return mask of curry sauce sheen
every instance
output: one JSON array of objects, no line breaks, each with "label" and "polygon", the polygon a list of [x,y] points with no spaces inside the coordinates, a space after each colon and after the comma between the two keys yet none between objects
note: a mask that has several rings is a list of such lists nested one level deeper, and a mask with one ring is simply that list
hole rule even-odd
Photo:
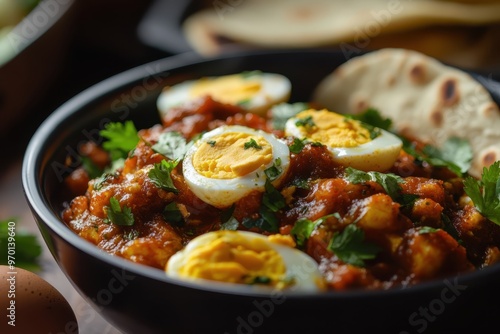
[{"label": "curry sauce sheen", "polygon": [[[217,102],[208,97],[203,97],[176,107],[162,116],[162,124],[138,131],[140,140],[133,152],[126,159],[123,167],[103,178],[91,179],[82,168],[77,169],[67,179],[66,186],[74,191],[74,198],[66,203],[62,216],[65,223],[77,234],[108,253],[142,264],[164,270],[170,258],[185,247],[190,240],[207,232],[225,228],[228,214],[236,220],[238,230],[255,232],[266,235],[278,234],[298,236],[293,231],[299,221],[308,222],[319,221],[309,235],[295,246],[315,260],[328,290],[367,289],[388,289],[472,271],[499,261],[500,227],[482,216],[465,198],[462,180],[448,170],[423,164],[402,150],[391,168],[385,171],[401,177],[400,190],[395,198],[380,184],[372,180],[353,182],[346,177],[347,168],[334,161],[327,146],[304,140],[301,150],[290,153],[288,170],[276,188],[283,203],[273,214],[277,222],[276,231],[249,224],[263,218],[263,209],[271,195],[267,192],[253,190],[227,208],[217,208],[206,203],[196,196],[187,184],[182,171],[182,159],[177,163],[170,173],[175,192],[159,188],[149,177],[150,171],[166,157],[152,149],[162,133],[177,130],[187,141],[202,133],[224,125],[240,125],[273,133],[290,147],[297,141],[291,136],[285,136],[282,130],[272,128],[270,118],[246,113],[237,106]],[[361,265],[346,262],[332,241],[344,232],[352,224],[363,236],[363,241],[377,250],[374,257],[365,259]],[[107,214],[111,198],[117,198],[121,208],[128,208],[135,219],[130,226],[111,223]],[[102,157],[105,151],[96,145],[88,145],[86,154],[88,158]],[[175,203],[177,218],[172,218],[165,210]]]}]

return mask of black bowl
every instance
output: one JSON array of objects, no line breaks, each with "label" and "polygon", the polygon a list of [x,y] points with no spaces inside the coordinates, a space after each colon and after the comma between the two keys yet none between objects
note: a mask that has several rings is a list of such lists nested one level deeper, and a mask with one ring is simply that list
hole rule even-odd
[{"label": "black bowl", "polygon": [[[495,282],[500,278],[500,266],[494,266],[462,276],[433,281],[408,288],[383,291],[356,291],[307,294],[275,292],[271,294],[260,293],[214,285],[200,286],[185,282],[180,283],[166,277],[162,271],[140,265],[109,255],[73,233],[60,219],[63,197],[62,180],[75,166],[65,167],[63,163],[67,154],[77,158],[79,144],[87,140],[102,141],[97,132],[109,121],[133,120],[138,128],[149,127],[159,122],[156,107],[156,100],[163,86],[186,80],[210,75],[220,75],[252,70],[282,73],[293,81],[292,101],[308,101],[316,83],[347,59],[338,51],[310,50],[306,51],[260,51],[249,54],[228,54],[215,59],[202,59],[193,53],[183,54],[143,65],[111,78],[81,93],[55,111],[40,127],[31,140],[25,155],[22,174],[25,194],[43,236],[57,262],[74,286],[99,313],[115,326],[128,333],[242,333],[349,332],[372,331],[416,333],[447,330],[473,325],[478,329],[492,325],[499,311],[500,290]],[[477,77],[499,102],[499,84],[484,77]]]}]

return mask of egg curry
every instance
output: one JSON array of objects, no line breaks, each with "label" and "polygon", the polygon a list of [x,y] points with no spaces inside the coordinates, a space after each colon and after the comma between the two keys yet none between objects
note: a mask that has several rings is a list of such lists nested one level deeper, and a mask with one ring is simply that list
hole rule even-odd
[{"label": "egg curry", "polygon": [[[438,148],[393,132],[390,121],[370,108],[356,116],[348,116],[312,103],[290,103],[291,82],[281,75],[251,71],[238,74],[187,81],[165,88],[158,100],[160,123],[138,131],[132,122],[110,123],[101,131],[104,143],[87,142],[79,148],[82,163],[65,180],[66,198],[61,218],[76,234],[112,255],[161,270],[173,280],[257,289],[279,289],[310,292],[357,289],[390,289],[469,272],[498,262],[500,258],[500,222],[480,206],[482,189],[488,185],[466,174],[471,159],[467,141],[451,137],[447,145]],[[497,161],[484,171],[485,178],[495,174],[500,165]]]}]

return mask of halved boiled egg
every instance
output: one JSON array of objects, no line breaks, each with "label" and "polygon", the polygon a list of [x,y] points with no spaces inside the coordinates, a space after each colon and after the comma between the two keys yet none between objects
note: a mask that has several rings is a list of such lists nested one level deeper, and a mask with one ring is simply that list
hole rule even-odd
[{"label": "halved boiled egg", "polygon": [[221,208],[228,207],[254,190],[264,191],[266,180],[277,186],[287,172],[289,164],[289,149],[285,142],[266,132],[242,126],[222,126],[204,134],[200,139],[193,144],[186,154],[183,161],[183,172],[186,183],[197,197],[215,207]]},{"label": "halved boiled egg", "polygon": [[172,256],[166,266],[166,274],[171,277],[191,280],[202,283],[206,280],[237,284],[264,286],[277,289],[282,289],[286,288],[301,291],[317,291],[323,288],[323,282],[316,262],[306,254],[295,248],[293,239],[289,236],[277,235],[265,236],[254,232],[221,230],[207,233],[197,237],[190,241],[185,248]]},{"label": "halved boiled egg", "polygon": [[285,134],[314,142],[318,142],[328,147],[334,160],[342,165],[365,171],[375,171],[382,172],[387,170],[394,164],[400,153],[402,142],[396,135],[382,129],[366,126],[361,122],[327,110],[320,110],[308,109],[287,120],[285,127]]},{"label": "halved boiled egg", "polygon": [[162,115],[166,113],[171,108],[193,99],[208,95],[217,102],[228,104],[238,105],[248,112],[257,114],[264,115],[271,106],[288,100],[291,92],[291,82],[283,75],[271,73],[265,73],[258,71],[251,71],[236,74],[214,77],[206,77],[196,80],[190,80],[165,88],[158,98],[157,107]]}]

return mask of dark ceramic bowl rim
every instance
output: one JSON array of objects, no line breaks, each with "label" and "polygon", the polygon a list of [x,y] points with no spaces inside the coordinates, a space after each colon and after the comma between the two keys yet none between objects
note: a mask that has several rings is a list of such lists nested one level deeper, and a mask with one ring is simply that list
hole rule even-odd
[{"label": "dark ceramic bowl rim", "polygon": [[[74,0],[42,0],[15,26],[3,38],[14,40],[14,39],[18,41],[17,49],[13,47],[14,50],[12,54],[0,59],[0,67],[5,66],[21,53],[22,53],[51,29],[70,9],[74,5]],[[26,36],[22,30],[29,26],[38,28],[34,32],[32,36]],[[37,15],[43,15],[48,18],[46,23],[37,23],[42,26],[35,25]],[[57,3],[58,9],[55,13],[49,13],[48,5],[53,5]]]},{"label": "dark ceramic bowl rim", "polygon": [[[28,144],[23,160],[22,171],[22,183],[26,199],[33,213],[40,217],[57,235],[80,250],[97,259],[117,268],[124,268],[129,272],[156,280],[197,290],[210,291],[225,294],[234,294],[254,297],[269,296],[269,293],[236,288],[225,284],[209,284],[201,286],[195,283],[176,280],[168,277],[160,270],[137,264],[125,259],[109,255],[71,231],[49,207],[48,201],[43,194],[43,165],[47,164],[45,148],[49,143],[55,129],[59,130],[58,126],[67,118],[82,111],[95,100],[149,76],[153,74],[148,68],[158,69],[155,73],[163,73],[172,70],[179,70],[200,63],[208,63],[236,57],[263,57],[280,54],[284,56],[291,54],[324,53],[333,53],[339,51],[325,50],[267,50],[263,51],[237,52],[211,58],[203,58],[193,52],[189,52],[154,61],[123,72],[107,79],[85,90],[68,101],[52,113],[39,127]],[[380,298],[410,294],[417,294],[423,291],[442,288],[444,280],[456,279],[459,284],[473,285],[481,283],[487,276],[500,274],[500,264],[458,276],[435,280],[418,284],[407,288],[369,291],[365,290],[343,291],[331,291],[319,293],[304,293],[292,292],[286,293],[286,297],[308,299],[324,299],[347,298],[351,299]],[[481,79],[483,84],[488,82]]]}]

